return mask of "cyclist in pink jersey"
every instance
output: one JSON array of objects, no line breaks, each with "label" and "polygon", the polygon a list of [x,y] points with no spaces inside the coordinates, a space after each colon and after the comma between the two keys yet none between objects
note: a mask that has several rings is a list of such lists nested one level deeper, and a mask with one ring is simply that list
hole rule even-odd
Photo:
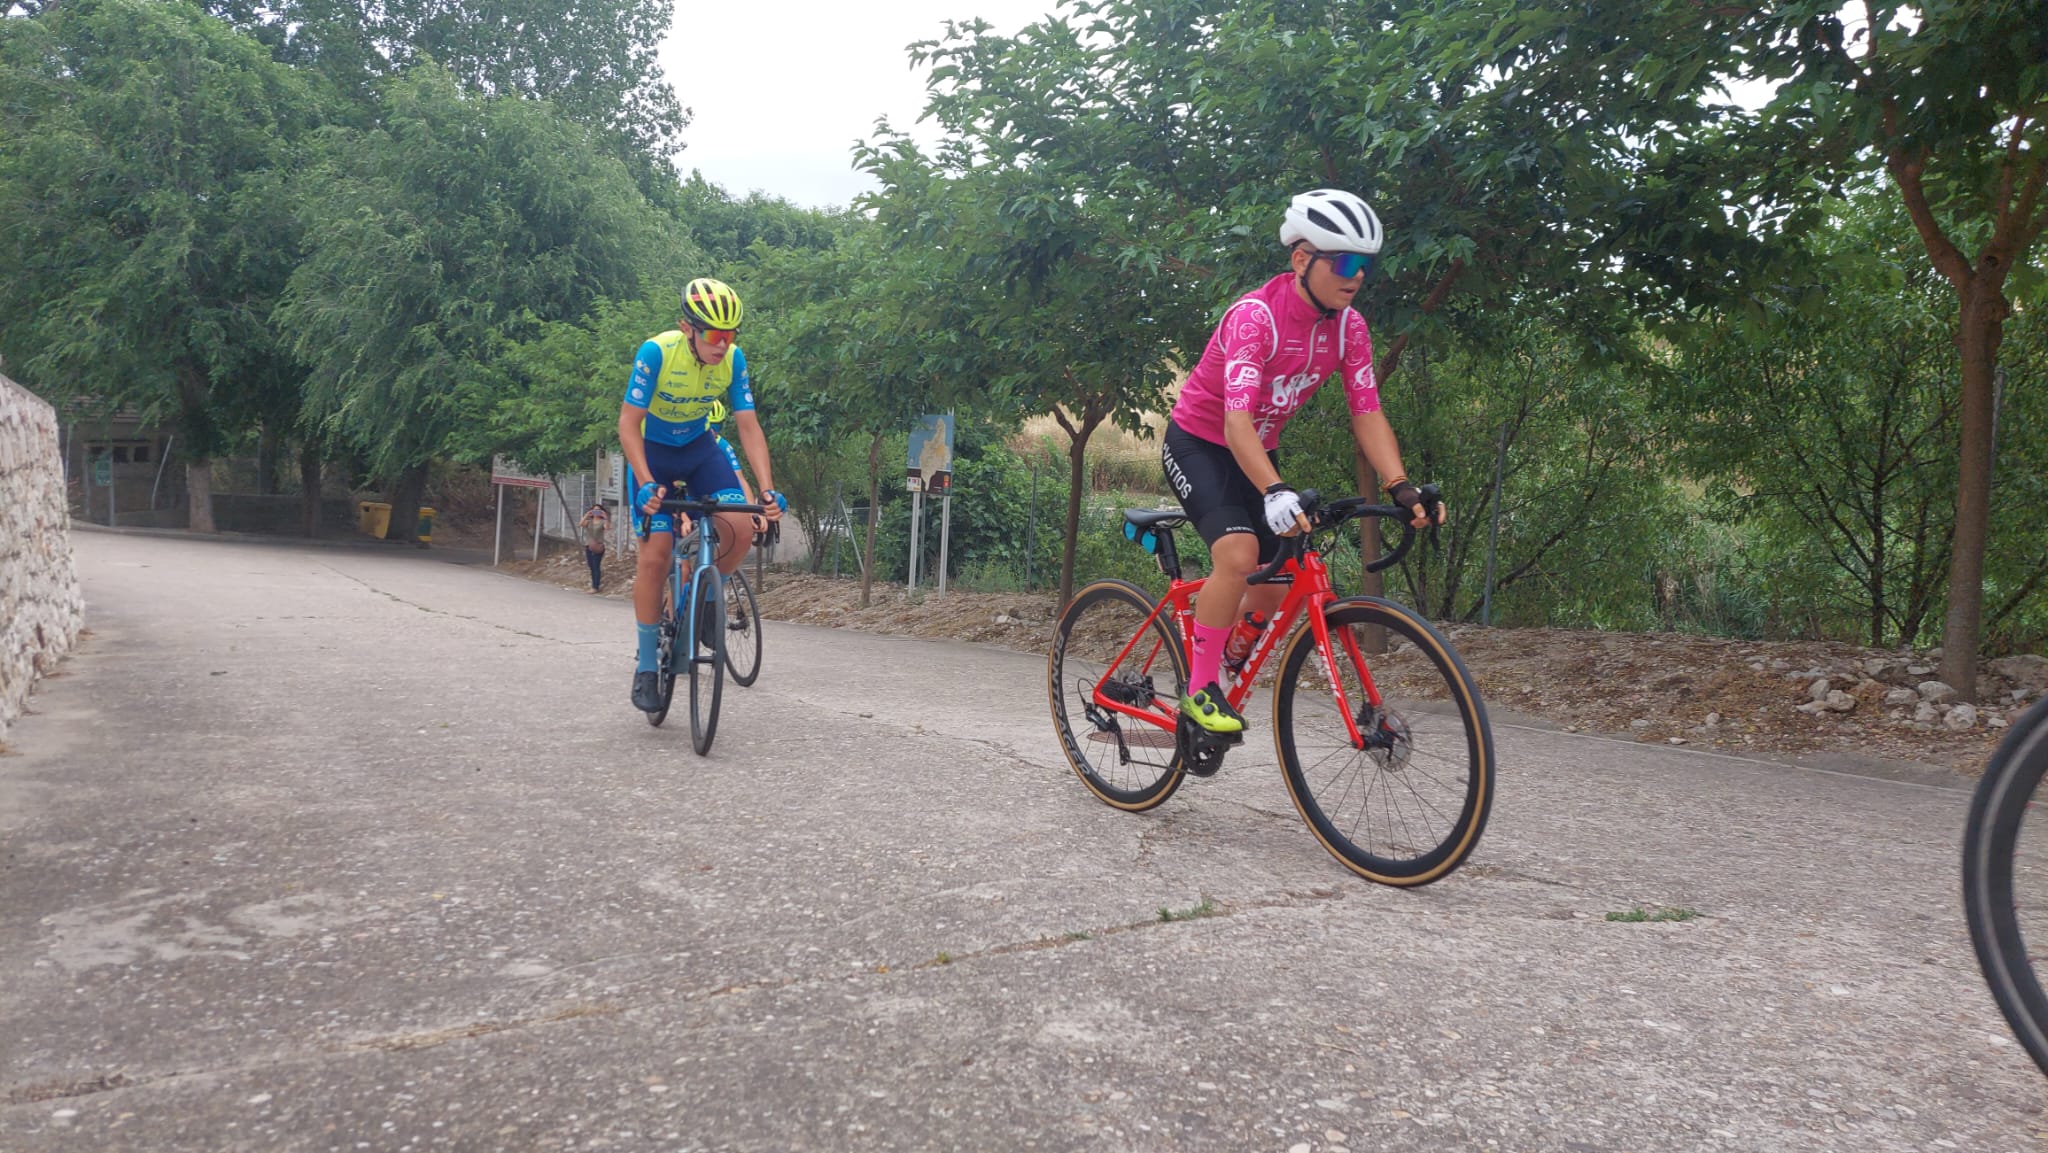
[{"label": "cyclist in pink jersey", "polygon": [[1298,496],[1279,476],[1277,446],[1281,430],[1331,376],[1342,376],[1355,440],[1395,502],[1412,510],[1416,527],[1443,522],[1443,507],[1425,512],[1417,487],[1404,476],[1396,437],[1380,405],[1364,317],[1350,308],[1383,242],[1380,221],[1360,198],[1342,190],[1321,189],[1296,196],[1285,213],[1279,238],[1290,250],[1291,269],[1242,297],[1227,311],[1181,391],[1162,440],[1162,465],[1186,513],[1211,549],[1211,575],[1196,599],[1190,692],[1179,702],[1182,713],[1211,734],[1241,733],[1246,722],[1228,703],[1217,681],[1229,631],[1245,612],[1270,616],[1287,590],[1274,584],[1248,590],[1245,578],[1278,554],[1279,538],[1307,528]]}]

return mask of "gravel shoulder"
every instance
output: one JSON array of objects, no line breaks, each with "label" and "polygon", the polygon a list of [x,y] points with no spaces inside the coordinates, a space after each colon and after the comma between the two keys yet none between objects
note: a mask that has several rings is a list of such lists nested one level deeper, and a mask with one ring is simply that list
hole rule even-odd
[{"label": "gravel shoulder", "polygon": [[[1493,715],[1502,719],[1649,743],[1683,745],[1889,776],[1937,772],[1974,778],[1989,757],[2007,722],[2048,686],[2048,662],[2033,656],[1992,663],[1981,679],[1978,703],[1965,710],[1930,687],[1937,659],[1928,653],[1877,649],[1828,641],[1755,641],[1678,634],[1487,628],[1460,624],[1444,628],[1481,686]],[[766,618],[866,632],[965,641],[1030,653],[1044,653],[1056,613],[1056,598],[1045,593],[908,592],[899,585],[875,585],[869,605],[861,606],[859,581],[770,569],[758,594]],[[571,551],[506,565],[506,571],[564,587],[588,587],[582,553]],[[622,599],[630,592],[632,572],[624,557],[607,557],[604,595]]]}]

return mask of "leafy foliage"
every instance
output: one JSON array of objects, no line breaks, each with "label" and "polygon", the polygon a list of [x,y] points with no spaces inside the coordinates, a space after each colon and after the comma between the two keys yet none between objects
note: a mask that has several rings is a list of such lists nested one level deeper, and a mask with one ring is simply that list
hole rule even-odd
[{"label": "leafy foliage", "polygon": [[[1230,300],[1276,270],[1279,208],[1304,187],[1349,187],[1378,208],[1389,238],[1360,305],[1372,324],[1384,397],[1411,471],[1450,493],[1452,517],[1388,581],[1434,616],[1946,643],[1950,663],[2048,638],[2048,437],[2048,286],[2037,240],[2048,223],[2048,36],[2027,0],[1703,5],[1691,0],[1073,0],[1012,36],[961,20],[910,53],[928,78],[932,146],[884,125],[854,155],[882,187],[853,210],[817,212],[675,172],[687,116],[653,57],[674,10],[666,0],[600,0],[565,14],[532,1],[13,0],[0,26],[0,354],[50,396],[142,406],[197,456],[296,434],[316,480],[321,455],[415,489],[432,459],[508,453],[534,469],[576,469],[609,442],[633,348],[674,321],[674,290],[692,274],[721,275],[749,300],[745,342],[780,482],[815,540],[839,491],[875,510],[865,544],[883,578],[902,570],[908,502],[894,481],[905,429],[924,412],[959,413],[955,571],[992,587],[1113,572],[1157,586],[1151,560],[1117,534],[1118,493],[1092,444],[1105,424],[1143,434]],[[1328,388],[1282,443],[1289,480],[1337,493],[1360,484],[1340,399]],[[1048,455],[1007,447],[1028,418],[1051,418],[1067,439]],[[1735,80],[1776,86],[1760,111],[1727,98]],[[1339,583],[1359,584],[1357,557],[1331,552]]]},{"label": "leafy foliage", "polygon": [[0,345],[29,380],[54,396],[130,405],[173,426],[189,454],[203,458],[224,447],[227,409],[253,406],[270,364],[269,309],[292,267],[292,222],[287,194],[293,140],[315,117],[304,83],[253,45],[182,2],[79,0],[52,9],[39,18],[0,20],[0,259],[10,271],[0,282]]},{"label": "leafy foliage", "polygon": [[325,427],[363,447],[374,470],[388,473],[420,464],[440,452],[457,426],[476,417],[504,381],[497,360],[502,348],[536,324],[578,318],[604,296],[634,296],[644,267],[655,261],[660,233],[624,166],[598,148],[589,131],[561,117],[546,102],[467,95],[446,72],[420,67],[392,85],[384,125],[368,131],[330,129],[300,192],[307,248],[277,315],[294,352],[310,369],[307,404]]},{"label": "leafy foliage", "polygon": [[320,71],[369,102],[375,82],[404,74],[421,64],[435,64],[474,95],[545,99],[571,120],[599,129],[624,144],[617,157],[661,160],[680,150],[689,117],[664,79],[656,51],[674,16],[673,0],[587,0],[570,11],[546,0],[496,0],[487,4],[434,0],[209,0],[210,10],[270,45],[282,61]]}]

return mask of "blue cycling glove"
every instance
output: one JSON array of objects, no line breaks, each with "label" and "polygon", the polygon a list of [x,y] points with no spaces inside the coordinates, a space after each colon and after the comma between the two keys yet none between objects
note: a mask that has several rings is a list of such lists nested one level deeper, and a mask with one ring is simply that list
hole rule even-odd
[{"label": "blue cycling glove", "polygon": [[640,485],[636,491],[635,509],[642,510],[646,504],[656,496],[659,486],[653,482],[645,482]]},{"label": "blue cycling glove", "polygon": [[772,498],[777,507],[779,512],[786,513],[788,508],[788,502],[785,496],[779,490],[766,490],[765,496]]}]

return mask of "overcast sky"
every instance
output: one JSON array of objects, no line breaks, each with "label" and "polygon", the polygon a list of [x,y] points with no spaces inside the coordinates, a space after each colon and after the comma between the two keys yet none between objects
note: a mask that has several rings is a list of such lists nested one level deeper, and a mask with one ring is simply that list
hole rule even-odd
[{"label": "overcast sky", "polygon": [[[913,128],[924,103],[924,69],[911,70],[905,48],[913,41],[938,38],[945,20],[978,17],[1009,34],[1057,8],[1057,0],[901,0],[868,6],[835,0],[782,0],[778,3],[738,2],[679,6],[675,25],[661,49],[661,62],[682,103],[695,112],[680,160],[683,171],[697,170],[738,197],[757,189],[808,207],[844,205],[876,184],[851,167],[851,145],[870,136],[881,115],[927,144],[937,139],[929,124]],[[1757,107],[1768,97],[1768,89],[1752,86],[1734,93],[1739,102]]]},{"label": "overcast sky", "polygon": [[[871,135],[876,118],[885,115],[899,128],[911,128],[924,104],[924,70],[912,71],[904,48],[913,41],[938,38],[945,20],[978,17],[1009,34],[1057,7],[1054,0],[903,0],[867,6],[837,0],[785,0],[775,3],[679,4],[675,27],[661,49],[661,62],[682,103],[695,112],[679,162],[739,196],[758,189],[808,207],[843,205],[875,184],[851,167],[851,146]],[[928,124],[916,134],[927,143],[936,138]]]}]

